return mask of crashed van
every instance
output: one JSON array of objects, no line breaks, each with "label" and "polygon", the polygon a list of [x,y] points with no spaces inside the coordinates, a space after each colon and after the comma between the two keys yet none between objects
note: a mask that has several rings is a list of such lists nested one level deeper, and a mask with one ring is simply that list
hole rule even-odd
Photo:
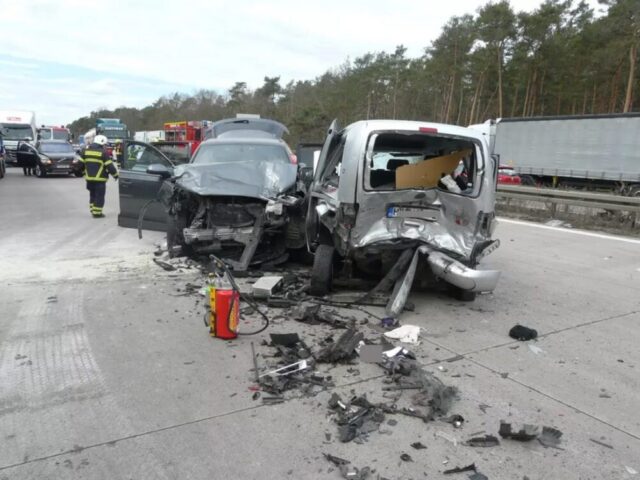
[{"label": "crashed van", "polygon": [[319,157],[309,195],[306,229],[308,248],[315,253],[310,293],[324,296],[331,288],[333,274],[338,265],[340,275],[378,275],[395,286],[394,295],[402,303],[416,278],[424,285],[442,283],[461,299],[472,300],[478,292],[493,291],[501,272],[477,269],[480,260],[500,244],[491,238],[496,224],[494,211],[497,167],[480,132],[457,126],[412,121],[372,120],[356,122],[341,130],[334,121],[330,127]]},{"label": "crashed van", "polygon": [[120,177],[120,225],[166,230],[169,252],[203,256],[214,254],[223,259],[236,271],[243,271],[251,266],[277,264],[286,261],[290,250],[304,249],[304,185],[299,180],[296,158],[281,137],[289,131],[281,123],[271,120],[251,117],[226,119],[214,123],[206,133],[206,140],[202,142],[188,163],[177,165],[163,153],[153,146],[139,142],[127,142]]}]

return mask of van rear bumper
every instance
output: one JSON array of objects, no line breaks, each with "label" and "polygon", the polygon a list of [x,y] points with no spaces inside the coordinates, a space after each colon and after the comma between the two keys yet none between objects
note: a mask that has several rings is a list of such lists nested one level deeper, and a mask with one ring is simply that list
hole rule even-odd
[{"label": "van rear bumper", "polygon": [[489,292],[494,290],[500,276],[501,272],[496,270],[476,270],[469,267],[443,253],[433,251],[428,254],[427,261],[431,269],[435,276],[463,290],[475,292]]}]

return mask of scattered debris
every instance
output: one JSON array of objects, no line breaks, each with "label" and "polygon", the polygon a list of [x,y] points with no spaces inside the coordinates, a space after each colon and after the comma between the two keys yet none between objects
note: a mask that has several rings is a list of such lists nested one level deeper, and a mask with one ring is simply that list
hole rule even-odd
[{"label": "scattered debris", "polygon": [[637,471],[633,468],[629,466],[625,466],[625,468],[629,474],[634,475],[638,474],[638,471]]},{"label": "scattered debris", "polygon": [[274,291],[281,285],[283,278],[282,276],[263,276],[256,281],[252,286],[252,293],[254,297],[259,298],[267,298],[271,297]]},{"label": "scattered debris", "polygon": [[476,472],[476,467],[475,463],[462,467],[457,467],[443,471],[443,474],[447,474],[460,473],[469,472],[471,471]]},{"label": "scattered debris", "polygon": [[410,445],[410,446],[415,449],[418,450],[423,449],[427,449],[427,446],[426,446],[420,442],[415,442]]},{"label": "scattered debris", "polygon": [[456,414],[440,419],[443,421],[451,424],[456,428],[460,428],[463,424],[465,420],[464,419],[461,415]]},{"label": "scattered debris", "polygon": [[157,258],[152,258],[153,262],[157,264],[159,266],[166,271],[176,271],[177,269],[175,266],[169,263],[164,261]]},{"label": "scattered debris", "polygon": [[528,347],[533,353],[537,355],[541,353],[544,353],[544,351],[542,348],[538,347],[535,345],[529,344]]},{"label": "scattered debris", "polygon": [[395,339],[399,340],[404,343],[408,343],[416,345],[420,342],[418,339],[420,331],[420,327],[412,325],[402,325],[402,326],[383,334],[388,338]]},{"label": "scattered debris", "polygon": [[339,438],[341,442],[346,443],[366,435],[371,432],[378,430],[379,426],[385,419],[385,414],[382,406],[372,404],[367,400],[365,396],[354,398],[346,404],[336,392],[331,397],[328,405],[330,409],[337,413],[336,422],[338,425]]},{"label": "scattered debris", "polygon": [[608,444],[596,439],[592,438],[588,439],[592,442],[602,446],[610,449],[614,449],[614,447],[612,445]]},{"label": "scattered debris", "polygon": [[514,339],[518,340],[523,341],[531,340],[537,338],[538,334],[536,330],[528,327],[524,326],[518,324],[511,328],[509,332],[509,336]]},{"label": "scattered debris", "polygon": [[500,443],[497,437],[490,435],[486,435],[482,437],[473,437],[463,443],[463,445],[474,447],[491,447],[498,446]]},{"label": "scattered debris", "polygon": [[358,346],[360,341],[364,339],[364,335],[356,330],[354,327],[350,327],[334,342],[323,348],[317,355],[318,362],[325,362],[334,363],[344,361],[348,361],[355,357],[356,353],[356,347]]},{"label": "scattered debris", "polygon": [[538,440],[543,446],[548,447],[557,448],[560,443],[560,439],[563,434],[560,430],[550,427],[543,426],[541,435],[538,438]]},{"label": "scattered debris", "polygon": [[472,475],[468,476],[469,480],[488,480],[488,477],[485,475],[479,472],[477,472]]},{"label": "scattered debris", "polygon": [[390,328],[395,326],[398,324],[398,320],[394,318],[390,317],[386,317],[381,319],[381,326],[385,328]]},{"label": "scattered debris", "polygon": [[319,304],[310,304],[300,303],[292,308],[290,312],[291,317],[297,321],[314,325],[316,324],[325,323],[337,328],[346,329],[355,324],[355,317],[347,318],[341,318],[337,313],[337,312]]},{"label": "scattered debris", "polygon": [[523,424],[521,428],[517,431],[513,431],[511,424],[502,421],[500,422],[499,435],[503,438],[508,438],[513,440],[522,441],[530,441],[538,437],[540,430],[538,426],[527,424]]},{"label": "scattered debris", "polygon": [[499,435],[503,438],[508,438],[514,440],[525,442],[537,439],[543,446],[557,448],[560,443],[560,439],[563,434],[560,430],[550,427],[543,426],[541,431],[539,426],[528,424],[523,424],[519,430],[515,431],[512,428],[511,424],[501,421],[499,431]]},{"label": "scattered debris", "polygon": [[324,452],[324,457],[329,461],[339,468],[342,476],[346,479],[353,480],[364,480],[370,475],[371,471],[369,467],[365,467],[361,469],[351,466],[351,462],[347,460],[325,453]]},{"label": "scattered debris", "polygon": [[409,462],[413,462],[413,461],[412,457],[408,454],[406,453],[402,453],[400,457],[402,461]]}]

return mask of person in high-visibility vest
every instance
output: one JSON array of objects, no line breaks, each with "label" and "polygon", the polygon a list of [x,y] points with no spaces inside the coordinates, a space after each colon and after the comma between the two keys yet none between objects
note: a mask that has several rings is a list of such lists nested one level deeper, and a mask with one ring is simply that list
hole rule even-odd
[{"label": "person in high-visibility vest", "polygon": [[92,143],[84,151],[82,155],[82,162],[84,166],[84,177],[86,181],[86,187],[89,191],[90,195],[90,212],[94,218],[101,218],[105,216],[103,212],[106,190],[106,183],[110,174],[117,182],[118,176],[118,171],[111,158],[106,151],[107,137],[103,135],[97,135]]}]

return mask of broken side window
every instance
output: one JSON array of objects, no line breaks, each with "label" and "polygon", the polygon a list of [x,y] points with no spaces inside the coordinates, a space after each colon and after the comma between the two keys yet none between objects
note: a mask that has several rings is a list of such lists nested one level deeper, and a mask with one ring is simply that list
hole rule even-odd
[{"label": "broken side window", "polygon": [[343,154],[347,136],[343,135],[332,144],[327,156],[326,166],[322,174],[321,183],[324,186],[338,187]]},{"label": "broken side window", "polygon": [[365,179],[365,189],[385,191],[392,190],[441,188],[456,193],[472,193],[477,167],[477,146],[470,140],[441,135],[419,133],[384,132],[373,134],[369,139],[366,156]]}]

